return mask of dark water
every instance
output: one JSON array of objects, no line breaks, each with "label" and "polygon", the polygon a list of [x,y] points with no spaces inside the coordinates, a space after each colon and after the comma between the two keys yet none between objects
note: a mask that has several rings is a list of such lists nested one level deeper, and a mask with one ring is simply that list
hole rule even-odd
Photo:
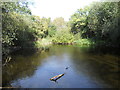
[{"label": "dark water", "polygon": [[[119,79],[120,81],[119,74],[119,66],[118,68],[120,57],[106,52],[107,53],[100,52],[98,48],[81,47],[73,46],[53,46],[51,47],[47,51],[39,52],[39,51],[35,53],[31,54],[30,53],[34,52],[31,50],[27,51],[26,49],[24,52],[17,52],[13,55],[12,56],[12,61],[7,65],[3,67],[3,86],[21,87],[24,88],[108,88],[119,87]],[[58,75],[63,73],[67,73],[56,82],[50,81],[50,78],[56,75]],[[69,67],[66,71],[65,69],[68,65]]]}]

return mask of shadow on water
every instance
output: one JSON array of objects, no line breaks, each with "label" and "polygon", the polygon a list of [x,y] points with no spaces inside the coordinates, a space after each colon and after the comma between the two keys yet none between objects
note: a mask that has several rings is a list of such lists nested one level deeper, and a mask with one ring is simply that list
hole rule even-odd
[{"label": "shadow on water", "polygon": [[[78,73],[82,71],[83,72],[87,75],[91,77],[92,79],[93,77],[93,80],[97,81],[101,81],[102,83],[106,83],[110,85],[112,87],[119,87],[120,79],[119,77],[120,75],[119,71],[120,67],[119,68],[120,62],[119,64],[120,60],[120,59],[118,51],[116,52],[114,48],[114,50],[109,48],[110,49],[106,48],[102,48],[102,47],[100,48],[93,47],[89,48],[82,48],[86,50],[82,50],[85,52],[79,52],[79,50],[75,49],[74,53],[72,55],[74,56],[70,56],[73,58],[73,63],[76,65],[74,65],[76,68],[77,69],[76,72],[78,72]],[[76,53],[78,54],[80,55],[76,55]]]},{"label": "shadow on water", "polygon": [[[35,52],[31,50],[20,51],[16,53],[12,54],[12,60],[7,66],[3,67],[3,86],[8,86],[28,88],[77,88],[95,88],[104,87],[102,88],[109,87],[119,87],[118,83],[119,83],[120,80],[119,75],[119,63],[120,57],[115,52],[115,48],[112,52],[112,49],[102,48],[89,47],[85,47],[69,46],[59,46],[55,45],[55,46],[50,47],[50,49],[46,49],[47,52],[35,51]],[[64,68],[68,66],[70,66],[70,68],[65,75],[58,80],[58,83],[54,83],[49,79],[55,76],[60,74],[65,73],[65,72]],[[31,53],[33,54],[28,54]]]},{"label": "shadow on water", "polygon": [[2,75],[3,73],[2,77],[3,81],[2,79],[2,84],[3,88],[5,86],[11,86],[10,82],[19,78],[20,79],[32,76],[34,73],[34,72],[39,65],[41,64],[41,60],[38,58],[42,57],[41,58],[43,57],[39,55],[41,55],[41,52],[45,52],[48,51],[48,47],[47,49],[43,48],[36,49],[32,48],[24,48],[26,49],[22,49],[18,51],[16,51],[12,53],[10,54],[12,55],[8,55],[11,57],[11,61],[6,64],[8,65],[3,66],[2,69]]},{"label": "shadow on water", "polygon": [[102,46],[92,46],[88,49],[88,53],[96,54],[103,55],[104,54],[108,54],[116,56],[120,56],[120,50],[119,52],[120,48],[116,47],[112,47]]}]

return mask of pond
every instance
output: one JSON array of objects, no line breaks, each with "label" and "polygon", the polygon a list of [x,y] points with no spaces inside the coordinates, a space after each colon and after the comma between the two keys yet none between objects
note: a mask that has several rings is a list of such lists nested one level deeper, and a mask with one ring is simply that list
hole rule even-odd
[{"label": "pond", "polygon": [[[118,83],[119,83],[120,80],[119,75],[119,63],[120,57],[109,52],[105,52],[105,48],[103,53],[102,49],[86,47],[70,46],[58,46],[56,45],[51,47],[45,51],[32,53],[34,51],[30,50],[20,51],[15,53],[11,56],[12,58],[11,62],[7,65],[3,67],[2,73],[3,79],[3,86],[5,87],[9,86],[13,87],[30,88],[112,88],[119,87]],[[65,73],[65,75],[63,76],[55,82],[50,80],[50,78],[63,73]],[[64,68],[68,67],[68,69]]]}]

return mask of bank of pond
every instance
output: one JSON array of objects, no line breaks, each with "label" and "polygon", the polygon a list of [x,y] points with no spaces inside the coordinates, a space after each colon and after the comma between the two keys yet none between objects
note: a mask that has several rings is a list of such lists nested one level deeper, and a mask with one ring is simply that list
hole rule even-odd
[{"label": "bank of pond", "polygon": [[[3,50],[3,52],[4,52],[6,53],[2,53],[2,60],[3,66],[7,64],[11,59],[11,54],[15,54],[15,52],[19,52],[24,51],[24,52],[28,51],[32,52],[31,54],[35,53],[36,52],[41,51],[39,52],[50,51],[48,50],[52,47],[50,46],[56,46],[54,45],[59,46],[70,46],[85,47],[90,47],[88,48],[92,50],[89,50],[93,53],[95,52],[95,53],[100,51],[101,53],[101,50],[103,54],[105,50],[106,51],[115,55],[120,55],[119,52],[119,48],[118,46],[114,46],[107,44],[97,42],[97,43],[90,41],[92,40],[85,39],[77,40],[73,42],[53,42],[50,40],[44,39],[40,41],[37,41],[35,44],[35,46],[31,46],[31,45],[27,47],[28,46],[23,47],[19,46],[13,46]],[[94,52],[92,52],[93,50]]]}]

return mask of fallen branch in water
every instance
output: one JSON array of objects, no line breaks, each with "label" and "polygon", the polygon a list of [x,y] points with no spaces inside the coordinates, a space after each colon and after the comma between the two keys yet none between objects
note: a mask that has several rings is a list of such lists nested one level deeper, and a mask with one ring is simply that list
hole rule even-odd
[{"label": "fallen branch in water", "polygon": [[64,76],[65,72],[64,74],[62,74],[55,76],[49,79],[52,81],[56,81],[55,82],[60,78],[63,76]]},{"label": "fallen branch in water", "polygon": [[[49,79],[52,81],[56,81],[55,82],[67,73],[62,73],[64,74],[60,74]],[[66,70],[70,67],[69,66],[64,69]]]},{"label": "fallen branch in water", "polygon": [[11,58],[9,55],[6,59],[4,64],[3,65],[3,66],[7,65],[8,62],[10,62]]}]

